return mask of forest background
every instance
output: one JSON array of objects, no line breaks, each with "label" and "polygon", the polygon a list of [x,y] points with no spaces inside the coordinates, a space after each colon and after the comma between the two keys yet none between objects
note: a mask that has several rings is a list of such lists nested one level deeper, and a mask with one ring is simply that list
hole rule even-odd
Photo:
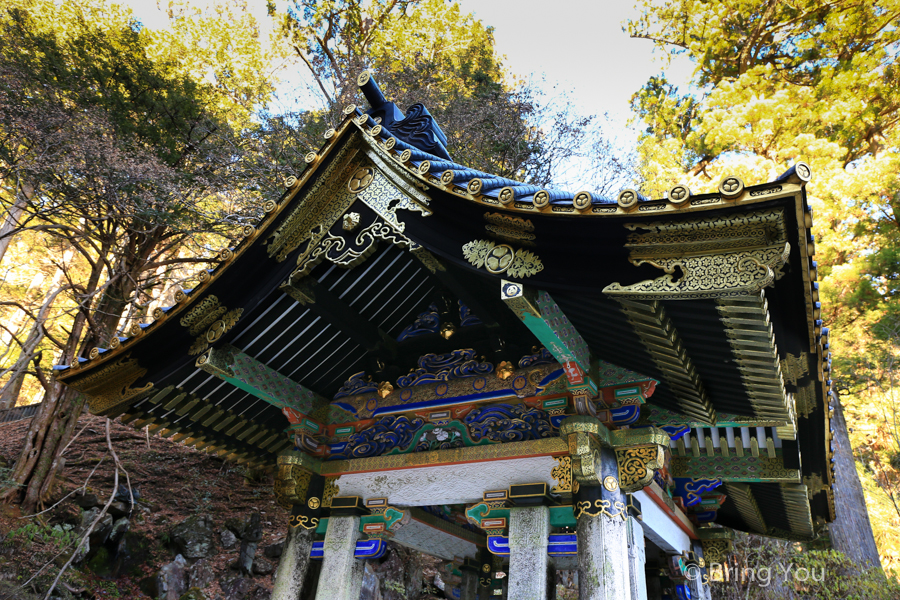
[{"label": "forest background", "polygon": [[[173,0],[159,4],[168,18],[152,27],[135,19],[126,8],[104,0],[8,0],[0,16],[0,408],[42,402],[17,463],[0,472],[5,498],[35,512],[52,496],[54,478],[66,467],[60,453],[71,437],[84,399],[52,381],[52,365],[67,364],[134,333],[181,288],[191,288],[211,260],[261,214],[263,202],[280,194],[282,179],[303,171],[305,154],[320,147],[324,131],[340,122],[342,107],[358,99],[354,78],[363,69],[373,70],[386,95],[402,107],[423,101],[448,135],[450,154],[463,165],[538,184],[592,190],[611,198],[623,187],[637,187],[648,197],[662,197],[673,184],[686,183],[695,193],[714,190],[725,173],[752,183],[769,181],[802,159],[815,173],[807,189],[814,211],[822,317],[832,331],[833,375],[842,400],[883,566],[900,569],[900,316],[900,106],[900,0],[793,0],[684,0],[666,5],[640,0],[622,33],[658,46],[661,72],[632,95],[632,138],[601,116],[581,113],[564,93],[510,71],[496,49],[493,27],[446,0],[340,0],[268,2],[264,12],[250,0]],[[687,56],[695,67],[689,84],[679,89],[666,74]]]}]

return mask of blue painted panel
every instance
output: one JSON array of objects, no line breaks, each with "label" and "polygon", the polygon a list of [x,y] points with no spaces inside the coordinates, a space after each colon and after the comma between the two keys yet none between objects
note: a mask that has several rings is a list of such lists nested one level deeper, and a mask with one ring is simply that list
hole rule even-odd
[{"label": "blue painted panel", "polygon": [[[386,545],[384,541],[379,539],[374,539],[370,540],[362,540],[357,542],[354,554],[355,558],[360,559],[373,559],[382,557],[386,550]],[[324,556],[324,541],[314,541],[312,547],[310,554],[310,559],[322,559]]]}]

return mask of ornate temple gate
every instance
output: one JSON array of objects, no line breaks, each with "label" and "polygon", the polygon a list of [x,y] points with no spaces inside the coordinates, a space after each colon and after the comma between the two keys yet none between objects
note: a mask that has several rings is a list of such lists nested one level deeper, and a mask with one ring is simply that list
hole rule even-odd
[{"label": "ornate temple gate", "polygon": [[715,193],[696,195],[677,185],[662,199],[647,199],[628,189],[612,201],[590,193],[542,189],[452,163],[443,133],[421,104],[402,114],[364,73],[359,85],[372,107],[367,113],[353,105],[299,178],[289,177],[283,198],[262,205],[263,218],[240,231],[241,240],[198,276],[196,288],[176,291],[171,304],[71,365],[57,367],[57,378],[88,395],[89,409],[243,464],[274,468],[277,500],[292,516],[273,598],[298,600],[310,561],[322,561],[317,598],[357,600],[365,561],[380,559],[389,540],[452,562],[457,575],[452,597],[546,599],[553,569],[578,569],[580,599],[702,598],[730,548],[734,529],[805,541],[834,519],[828,333],[820,321],[814,240],[804,186],[811,173],[802,162],[771,182],[747,187],[736,177],[725,178]]}]

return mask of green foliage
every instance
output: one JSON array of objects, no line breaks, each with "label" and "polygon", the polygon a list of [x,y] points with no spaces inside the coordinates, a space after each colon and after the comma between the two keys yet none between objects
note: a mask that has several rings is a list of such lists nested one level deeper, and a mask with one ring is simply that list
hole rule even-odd
[{"label": "green foliage", "polygon": [[[749,183],[769,182],[797,161],[810,163],[814,176],[805,189],[815,213],[814,229],[823,321],[832,330],[833,377],[847,407],[851,427],[865,428],[866,434],[853,440],[868,447],[858,451],[894,504],[900,517],[900,473],[890,465],[890,452],[900,451],[900,431],[894,385],[894,365],[900,354],[900,305],[896,301],[900,285],[900,70],[896,67],[900,49],[900,0],[857,0],[779,2],[772,0],[685,1],[664,3],[641,0],[639,17],[627,24],[630,35],[647,39],[670,54],[687,54],[697,65],[690,90],[677,90],[662,77],[653,78],[632,98],[632,108],[646,127],[638,142],[644,193],[659,198],[673,183],[687,183],[696,194],[714,190],[724,175],[737,175]],[[874,528],[885,527],[885,536],[896,536],[896,527],[877,520]],[[900,544],[882,538],[881,550]],[[884,556],[886,563],[899,558]]]},{"label": "green foliage", "polygon": [[74,544],[80,538],[71,526],[66,527],[58,525],[54,526],[50,526],[39,521],[29,521],[20,527],[9,531],[6,539],[17,544],[28,544],[34,541],[53,544],[62,547],[67,547]]}]

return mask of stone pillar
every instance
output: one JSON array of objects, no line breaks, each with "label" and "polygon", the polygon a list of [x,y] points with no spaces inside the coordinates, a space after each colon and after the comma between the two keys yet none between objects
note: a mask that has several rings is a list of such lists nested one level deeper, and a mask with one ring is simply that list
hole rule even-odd
[{"label": "stone pillar", "polygon": [[600,463],[593,468],[600,474],[600,485],[582,485],[576,497],[575,514],[577,521],[579,579],[579,600],[620,600],[630,598],[629,552],[628,548],[626,499],[618,483],[618,468],[614,452],[604,447],[593,460]]},{"label": "stone pillar", "polygon": [[301,526],[289,526],[276,574],[271,600],[299,600],[308,569],[314,534],[314,529],[307,529]]},{"label": "stone pillar", "polygon": [[356,516],[334,516],[329,519],[323,550],[324,555],[321,573],[315,600],[358,600],[362,581],[364,562],[354,557],[356,543],[359,537],[360,518]]},{"label": "stone pillar", "polygon": [[631,600],[648,600],[645,566],[645,544],[642,524],[636,518],[629,516],[626,523],[627,533]]},{"label": "stone pillar", "polygon": [[514,508],[510,509],[509,538],[510,557],[509,572],[509,597],[518,600],[545,600],[546,596],[549,558],[547,554],[550,530],[549,507],[540,505]]},{"label": "stone pillar", "polygon": [[476,596],[478,589],[478,581],[479,577],[477,571],[473,571],[469,569],[462,569],[462,578],[460,586],[460,600],[476,600]]}]

